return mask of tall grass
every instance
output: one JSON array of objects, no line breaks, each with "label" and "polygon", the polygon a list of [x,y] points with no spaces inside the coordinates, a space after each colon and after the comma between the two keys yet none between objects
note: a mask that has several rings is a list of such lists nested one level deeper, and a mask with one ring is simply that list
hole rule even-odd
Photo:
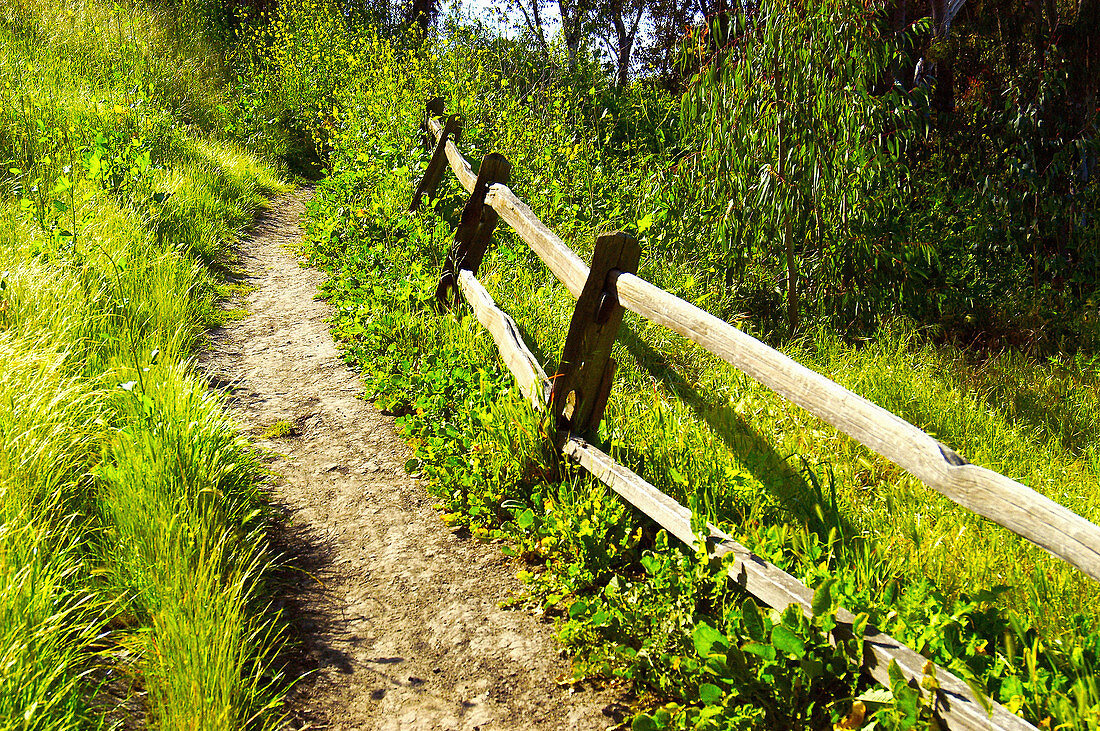
[{"label": "tall grass", "polygon": [[91,561],[80,545],[89,538],[89,528],[81,519],[81,488],[88,489],[81,465],[95,452],[94,425],[105,413],[86,383],[65,373],[62,357],[43,348],[41,340],[0,334],[0,431],[4,436],[0,448],[0,644],[4,670],[0,684],[0,717],[16,728],[80,728],[86,717],[91,645],[108,616],[108,598],[96,594],[91,583]]},{"label": "tall grass", "polygon": [[270,520],[256,487],[262,473],[251,453],[188,361],[206,326],[219,318],[214,301],[222,286],[211,265],[225,266],[229,244],[246,228],[269,194],[284,189],[274,170],[225,137],[228,97],[218,47],[199,32],[187,5],[173,10],[138,2],[14,0],[0,6],[0,491],[0,728],[82,728],[106,725],[133,706],[116,707],[137,687],[148,724],[167,729],[263,728],[276,724],[279,693],[272,657],[281,640],[264,597],[273,559],[264,535]]},{"label": "tall grass", "polygon": [[260,471],[249,447],[225,418],[218,403],[180,367],[170,368],[144,389],[116,394],[115,405],[126,421],[107,446],[105,459],[96,471],[102,485],[100,504],[106,526],[104,551],[120,596],[126,597],[125,611],[152,632],[145,638],[146,686],[160,725],[169,728],[250,728],[268,709],[277,670],[271,666],[275,628],[265,614],[263,581],[271,558],[265,549],[267,520],[255,487]]}]

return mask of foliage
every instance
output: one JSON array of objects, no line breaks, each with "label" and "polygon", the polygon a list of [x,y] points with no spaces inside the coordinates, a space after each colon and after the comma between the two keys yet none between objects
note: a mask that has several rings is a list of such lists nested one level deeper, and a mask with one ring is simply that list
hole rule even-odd
[{"label": "foliage", "polygon": [[[1087,49],[1092,30],[1088,10],[1059,11],[1049,24],[1014,17],[1005,28],[995,12],[956,18],[954,41],[938,35],[929,44],[930,20],[907,21],[906,3],[828,3],[808,7],[801,3],[754,2],[744,13],[719,13],[708,27],[694,36],[701,69],[686,91],[682,108],[689,178],[679,180],[681,196],[698,198],[702,215],[717,221],[715,254],[723,260],[711,285],[733,289],[743,308],[770,330],[778,329],[784,289],[787,331],[802,315],[824,320],[850,337],[874,331],[884,316],[902,314],[936,326],[948,337],[1025,347],[1040,353],[1096,347],[1095,240],[1096,155],[1095,80],[1081,75],[1096,63]],[[955,70],[968,68],[965,91],[956,92]],[[939,68],[931,76],[909,73],[919,58],[918,69]],[[699,186],[693,181],[713,176],[714,186]],[[1029,54],[1019,48],[1035,39]]]},{"label": "foliage", "polygon": [[808,5],[779,1],[759,3],[751,13],[714,21],[711,43],[719,49],[690,84],[682,105],[683,127],[697,153],[691,157],[691,177],[714,176],[714,186],[687,186],[686,195],[698,195],[719,220],[715,253],[726,268],[726,283],[745,288],[755,279],[778,279],[774,262],[785,261],[786,323],[789,334],[797,331],[803,310],[867,330],[886,307],[902,305],[922,283],[919,266],[930,262],[930,247],[897,245],[890,223],[906,186],[898,162],[906,142],[896,131],[912,128],[911,102],[901,90],[875,96],[869,87],[893,61],[897,53],[874,33],[874,19],[863,3],[844,0]]},{"label": "foliage", "polygon": [[[1093,214],[1098,188],[1095,172],[1098,138],[1096,98],[1099,28],[1096,4],[1054,2],[1035,7],[999,1],[959,15],[947,34],[921,40],[919,51],[934,70],[932,76],[915,82],[927,85],[931,98],[927,116],[929,135],[913,137],[906,159],[912,175],[914,199],[925,205],[909,211],[912,240],[933,242],[940,262],[929,274],[927,303],[919,317],[941,323],[947,333],[967,341],[1006,343],[1042,354],[1097,348],[1095,304],[1097,222]],[[885,25],[898,29],[897,13]],[[914,83],[898,73],[898,83]]]}]

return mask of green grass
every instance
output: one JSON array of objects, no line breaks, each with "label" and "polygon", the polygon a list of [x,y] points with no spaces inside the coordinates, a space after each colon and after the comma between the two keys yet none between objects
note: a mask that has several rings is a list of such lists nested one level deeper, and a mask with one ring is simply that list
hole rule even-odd
[{"label": "green grass", "polygon": [[281,419],[276,421],[261,433],[261,438],[268,439],[282,439],[293,435],[297,433],[297,427],[292,423],[286,420]]},{"label": "green grass", "polygon": [[266,708],[276,670],[270,666],[274,628],[262,610],[264,576],[271,558],[265,548],[266,517],[255,489],[260,469],[250,449],[223,416],[216,401],[181,368],[166,372],[162,380],[141,394],[120,394],[118,407],[138,429],[119,429],[97,473],[102,483],[101,503],[106,528],[104,551],[118,595],[128,598],[125,613],[152,630],[146,638],[146,687],[160,724],[169,728],[235,728],[249,726]]},{"label": "green grass", "polygon": [[257,488],[263,470],[189,362],[207,324],[218,320],[215,299],[222,286],[215,270],[271,193],[286,189],[272,168],[220,134],[229,114],[219,50],[207,41],[193,3],[170,12],[139,3],[19,0],[0,6],[0,409],[0,685],[0,728],[101,728],[126,711],[115,706],[136,688],[144,691],[145,722],[158,728],[224,729],[272,727],[278,723],[279,675],[272,659],[282,641],[266,599],[274,559],[265,536],[271,517]]}]

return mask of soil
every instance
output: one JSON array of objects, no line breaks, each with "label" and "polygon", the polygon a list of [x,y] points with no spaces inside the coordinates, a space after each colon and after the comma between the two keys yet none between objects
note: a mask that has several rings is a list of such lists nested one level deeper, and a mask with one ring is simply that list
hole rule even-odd
[{"label": "soil", "polygon": [[[394,430],[393,421],[362,399],[359,378],[343,361],[328,329],[329,305],[314,298],[324,275],[299,264],[292,250],[302,236],[300,219],[310,191],[300,190],[276,200],[238,251],[242,294],[227,306],[244,309],[248,315],[211,333],[211,346],[199,363],[212,385],[223,391],[237,420],[259,446],[273,453],[272,501],[285,513],[288,529],[281,539],[294,573],[275,601],[284,608],[296,649],[290,668],[297,681],[289,696],[289,726],[301,729],[604,729],[619,722],[619,706],[607,690],[577,689],[550,623],[527,612],[501,609],[498,605],[521,587],[514,575],[519,568],[495,547],[446,526],[423,487],[403,471],[409,451]],[[291,433],[276,438],[273,425],[288,421]]]}]

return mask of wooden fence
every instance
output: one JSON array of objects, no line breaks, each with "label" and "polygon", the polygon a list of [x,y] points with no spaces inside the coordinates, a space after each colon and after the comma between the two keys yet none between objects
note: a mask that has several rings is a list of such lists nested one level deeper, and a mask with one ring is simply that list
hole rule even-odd
[{"label": "wooden fence", "polygon": [[[507,187],[511,166],[501,154],[489,153],[476,173],[455,145],[462,123],[455,114],[440,122],[444,110],[441,98],[428,102],[423,128],[426,146],[434,151],[409,209],[416,210],[424,196],[432,197],[448,164],[469,195],[436,293],[441,305],[452,306],[460,294],[493,338],[504,361],[534,409],[549,413],[550,436],[563,453],[683,542],[693,546],[697,539],[691,527],[691,511],[584,440],[598,425],[610,391],[615,366],[609,353],[626,309],[679,333],[897,465],[956,503],[1020,535],[1100,581],[1100,527],[1014,480],[971,463],[920,429],[708,313],[635,276],[640,254],[637,242],[625,233],[599,235],[589,267]],[[502,217],[577,300],[557,372],[551,380],[522,340],[517,324],[496,304],[475,277],[495,227]],[[1031,725],[1000,706],[976,695],[969,685],[943,668],[937,668],[938,691],[920,687],[928,661],[891,637],[869,626],[864,633],[864,670],[889,688],[888,667],[892,661],[935,708],[941,724],[952,729],[1034,729]],[[794,602],[809,615],[813,591],[708,523],[707,549],[712,556],[735,555],[729,571],[730,578],[767,605],[782,610]],[[854,615],[841,607],[833,635],[836,640],[851,639]]]}]

